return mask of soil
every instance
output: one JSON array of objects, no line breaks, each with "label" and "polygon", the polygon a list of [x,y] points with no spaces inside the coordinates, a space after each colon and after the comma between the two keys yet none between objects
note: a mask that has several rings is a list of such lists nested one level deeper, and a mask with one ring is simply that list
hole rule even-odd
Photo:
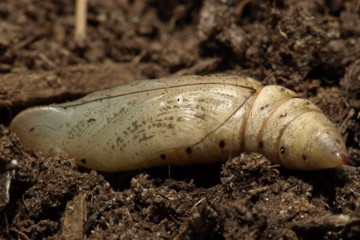
[{"label": "soil", "polygon": [[[0,4],[0,216],[0,239],[290,239],[360,239],[360,143],[360,1],[320,0],[307,1],[213,0],[194,1],[138,0],[111,1],[89,0],[86,40],[74,40],[74,1],[2,0]],[[102,173],[77,167],[73,159],[47,156],[33,150],[24,151],[15,135],[7,128],[11,120],[19,111],[31,106],[74,99],[92,91],[139,79],[156,78],[171,75],[206,74],[227,73],[247,75],[268,84],[280,84],[295,91],[314,102],[336,123],[346,141],[353,165],[331,170],[312,172],[291,171],[275,165],[259,154],[243,154],[218,165],[158,168],[111,174]]]}]

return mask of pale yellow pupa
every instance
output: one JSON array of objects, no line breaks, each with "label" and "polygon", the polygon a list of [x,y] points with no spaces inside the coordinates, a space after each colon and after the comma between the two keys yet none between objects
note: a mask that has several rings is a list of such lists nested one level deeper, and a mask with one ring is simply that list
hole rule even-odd
[{"label": "pale yellow pupa", "polygon": [[145,80],[93,93],[76,101],[62,104],[31,108],[19,114],[11,123],[11,129],[18,135],[22,145],[40,150],[48,154],[63,154],[78,159],[78,164],[86,167],[104,171],[121,171],[158,166],[177,165],[188,165],[224,161],[243,152],[259,152],[275,163],[291,169],[306,170],[314,170],[338,167],[348,162],[348,155],[343,141],[335,126],[322,112],[319,108],[307,100],[296,97],[294,92],[280,86],[272,85],[264,87],[261,83],[251,78],[227,75],[211,75],[207,76],[190,76],[166,78],[155,80]]}]

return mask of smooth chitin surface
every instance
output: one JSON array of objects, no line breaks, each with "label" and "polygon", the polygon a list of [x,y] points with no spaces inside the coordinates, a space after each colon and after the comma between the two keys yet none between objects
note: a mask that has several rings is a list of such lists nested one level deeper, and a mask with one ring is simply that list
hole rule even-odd
[{"label": "smooth chitin surface", "polygon": [[26,147],[35,148],[49,154],[64,154],[77,159],[79,165],[104,171],[120,171],[157,166],[176,165],[188,165],[224,161],[231,157],[237,156],[240,152],[260,152],[274,162],[293,169],[308,170],[331,168],[340,166],[347,162],[348,157],[344,143],[336,128],[320,110],[308,100],[297,98],[295,93],[280,86],[262,86],[260,82],[246,77],[223,75],[189,76],[140,81],[107,90],[96,92],[76,101],[63,104],[31,108],[19,114],[12,122],[11,128],[19,137],[21,143]]}]

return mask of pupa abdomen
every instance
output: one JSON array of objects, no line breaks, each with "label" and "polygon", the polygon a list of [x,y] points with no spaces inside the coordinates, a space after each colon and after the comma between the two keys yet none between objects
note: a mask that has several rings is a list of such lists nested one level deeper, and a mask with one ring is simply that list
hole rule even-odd
[{"label": "pupa abdomen", "polygon": [[341,137],[334,126],[317,106],[304,99],[297,98],[295,93],[283,87],[274,85],[265,87],[259,82],[250,78],[226,75],[188,76],[141,81],[94,93],[76,101],[63,104],[31,108],[19,114],[12,122],[11,128],[19,137],[21,143],[27,147],[32,147],[50,154],[64,154],[76,158],[80,165],[104,171],[119,171],[158,166],[201,164],[227,160],[231,156],[236,156],[242,152],[260,152],[272,161],[293,169],[308,170],[338,167],[347,161],[347,152]]}]

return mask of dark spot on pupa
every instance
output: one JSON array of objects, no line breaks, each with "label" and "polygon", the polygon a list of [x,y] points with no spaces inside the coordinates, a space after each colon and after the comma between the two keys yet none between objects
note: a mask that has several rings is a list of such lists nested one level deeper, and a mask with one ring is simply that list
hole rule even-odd
[{"label": "dark spot on pupa", "polygon": [[88,123],[95,122],[97,120],[95,118],[91,118],[87,120]]},{"label": "dark spot on pupa", "polygon": [[303,161],[306,161],[307,160],[306,155],[303,154],[302,157]]},{"label": "dark spot on pupa", "polygon": [[342,142],[338,139],[335,139],[335,141],[338,145],[339,144]]},{"label": "dark spot on pupa", "polygon": [[33,130],[36,128],[32,127],[29,129],[29,132],[35,131]]},{"label": "dark spot on pupa", "polygon": [[287,113],[286,112],[282,114],[281,113],[280,118],[286,117],[284,116],[287,116]]},{"label": "dark spot on pupa", "polygon": [[180,98],[177,98],[177,102],[180,102]]},{"label": "dark spot on pupa", "polygon": [[80,159],[81,163],[85,165],[86,163],[86,159],[81,159],[81,161]]},{"label": "dark spot on pupa", "polygon": [[166,155],[165,154],[161,154],[160,157],[163,161],[164,160],[166,159]]},{"label": "dark spot on pupa", "polygon": [[220,148],[224,148],[225,146],[225,141],[224,140],[220,140],[219,145]]},{"label": "dark spot on pupa", "polygon": [[285,153],[285,148],[286,147],[282,146],[280,148],[280,153],[283,154]]},{"label": "dark spot on pupa", "polygon": [[178,122],[184,121],[184,118],[183,117],[179,117],[175,120]]},{"label": "dark spot on pupa", "polygon": [[187,153],[190,154],[192,153],[192,148],[191,147],[187,147],[186,150]]},{"label": "dark spot on pupa", "polygon": [[124,141],[119,135],[116,140],[116,143],[119,144],[124,142]]},{"label": "dark spot on pupa", "polygon": [[267,105],[260,107],[261,110],[263,110],[269,106],[269,104],[265,104]]},{"label": "dark spot on pupa", "polygon": [[261,140],[259,143],[259,147],[261,150],[263,146],[263,142]]}]

